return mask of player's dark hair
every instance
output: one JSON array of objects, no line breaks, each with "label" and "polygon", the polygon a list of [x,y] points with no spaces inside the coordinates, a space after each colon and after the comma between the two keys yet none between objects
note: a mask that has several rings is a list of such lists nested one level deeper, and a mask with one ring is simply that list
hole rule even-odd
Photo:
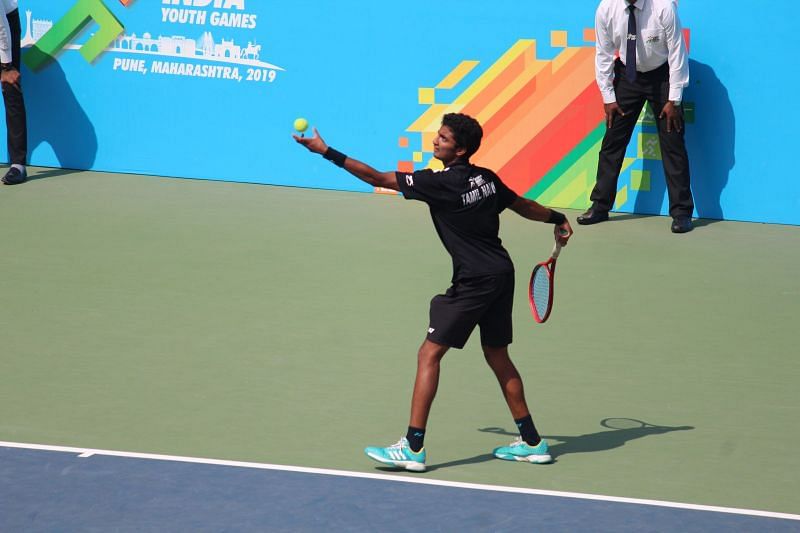
[{"label": "player's dark hair", "polygon": [[466,150],[464,157],[467,161],[479,149],[483,133],[481,125],[473,118],[467,115],[460,113],[448,113],[443,116],[442,125],[448,127],[453,133],[457,146]]}]

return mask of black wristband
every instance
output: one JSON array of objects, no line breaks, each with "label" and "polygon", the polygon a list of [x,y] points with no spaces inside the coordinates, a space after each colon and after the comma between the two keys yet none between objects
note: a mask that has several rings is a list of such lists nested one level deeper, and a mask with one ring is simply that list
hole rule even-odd
[{"label": "black wristband", "polygon": [[1,63],[0,66],[0,70],[4,71],[8,71],[15,70],[13,63]]},{"label": "black wristband", "polygon": [[324,158],[332,162],[338,166],[343,168],[346,160],[347,156],[331,147],[328,147],[326,151],[323,155]]},{"label": "black wristband", "polygon": [[561,213],[551,209],[551,214],[546,222],[551,224],[562,225],[567,220],[565,215]]}]

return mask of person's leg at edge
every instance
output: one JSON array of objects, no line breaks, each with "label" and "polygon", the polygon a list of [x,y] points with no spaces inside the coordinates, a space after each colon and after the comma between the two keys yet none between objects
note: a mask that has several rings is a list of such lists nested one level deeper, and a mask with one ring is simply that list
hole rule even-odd
[{"label": "person's leg at edge", "polygon": [[[3,96],[6,114],[7,138],[8,151],[11,165],[8,172],[3,178],[3,183],[10,185],[22,183],[27,180],[27,120],[24,100],[21,84],[17,87],[3,87]],[[12,63],[16,69],[20,71],[21,59],[21,50],[20,46],[21,30],[18,10],[15,10],[7,15],[12,41]]]}]

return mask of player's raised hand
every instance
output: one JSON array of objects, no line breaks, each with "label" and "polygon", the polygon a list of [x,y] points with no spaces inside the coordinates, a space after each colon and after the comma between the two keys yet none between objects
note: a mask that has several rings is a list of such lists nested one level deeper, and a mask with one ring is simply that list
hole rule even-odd
[{"label": "player's raised hand", "polygon": [[328,147],[327,145],[321,137],[317,129],[313,127],[313,136],[306,138],[293,133],[293,138],[300,144],[306,147],[309,151],[320,154],[324,154]]}]

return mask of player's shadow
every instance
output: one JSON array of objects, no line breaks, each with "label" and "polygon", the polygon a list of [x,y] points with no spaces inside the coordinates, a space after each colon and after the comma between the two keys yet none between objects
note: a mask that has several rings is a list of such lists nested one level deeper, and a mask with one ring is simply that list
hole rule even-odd
[{"label": "player's shadow", "polygon": [[[555,462],[561,456],[571,454],[596,452],[614,449],[622,446],[630,441],[645,437],[659,435],[675,431],[693,430],[694,426],[661,426],[644,423],[634,419],[620,418],[606,418],[599,423],[607,430],[575,436],[555,435],[544,435],[543,438],[547,439],[551,456]],[[439,469],[481,463],[496,460],[492,453],[485,453],[476,456],[438,464],[429,465],[426,471],[431,472]],[[519,432],[511,432],[499,427],[478,428],[480,432],[491,433],[511,437],[519,437]],[[618,421],[635,427],[611,427],[610,421]],[[376,467],[376,469],[387,472],[396,472],[396,469],[387,467]]]},{"label": "player's shadow", "polygon": [[472,457],[427,466],[427,472],[429,472],[444,468],[448,468],[458,466],[474,464],[497,460],[492,453],[485,453]]},{"label": "player's shadow", "polygon": [[[444,468],[481,463],[490,461],[497,460],[491,453],[485,453],[473,457],[461,459],[444,463],[435,464],[426,466],[426,472],[429,473]],[[377,466],[376,469],[387,473],[396,473],[398,469],[389,467]]]},{"label": "player's shadow", "polygon": [[[547,434],[542,436],[548,441],[550,453],[554,460],[563,455],[604,451],[613,449],[623,446],[628,442],[636,439],[663,434],[675,431],[693,430],[694,426],[662,426],[647,424],[642,424],[635,427],[623,428],[609,428],[601,431],[572,436]],[[479,428],[479,431],[517,437],[518,432],[510,432],[498,427]],[[604,419],[600,424],[605,427],[604,422],[610,419]]]},{"label": "player's shadow", "polygon": [[[698,220],[694,223],[695,227],[701,227],[724,219],[724,211],[721,200],[722,193],[728,183],[730,173],[735,163],[735,116],[727,89],[710,66],[690,59],[690,85],[684,90],[684,101],[694,106],[694,118],[686,127],[685,139],[689,157],[692,191]],[[662,161],[654,159],[643,159],[643,170],[658,178],[650,180],[650,189],[647,194],[637,194],[634,206],[634,213],[659,214],[666,196],[666,185],[663,175]]]},{"label": "player's shadow", "polygon": [[[24,91],[28,125],[29,154],[34,155],[30,164],[37,165],[37,159],[34,152],[41,144],[48,144],[53,152],[61,169],[40,172],[30,177],[34,180],[61,176],[71,173],[62,169],[88,169],[92,167],[96,159],[98,148],[98,141],[95,129],[87,114],[81,106],[69,83],[61,66],[58,61],[52,61],[39,72],[33,73],[23,67]],[[55,166],[48,161],[41,163],[50,166]]]}]

